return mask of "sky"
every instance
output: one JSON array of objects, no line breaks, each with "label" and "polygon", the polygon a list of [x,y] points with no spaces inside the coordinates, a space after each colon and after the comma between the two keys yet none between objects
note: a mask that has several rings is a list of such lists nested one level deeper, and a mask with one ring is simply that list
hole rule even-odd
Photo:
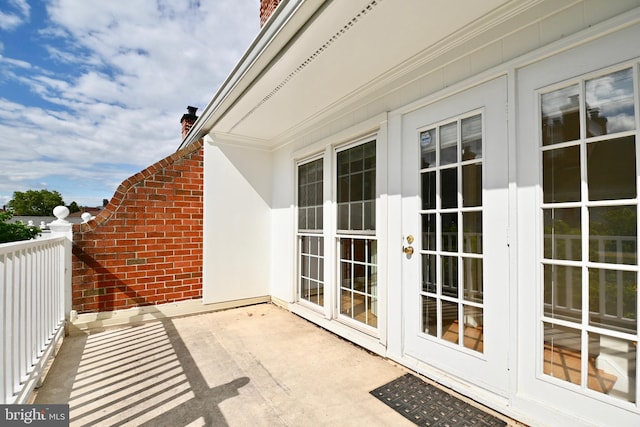
[{"label": "sky", "polygon": [[47,189],[60,192],[66,205],[74,201],[81,206],[101,206],[103,199],[110,199],[122,181],[176,151],[181,141],[180,119],[189,104],[203,110],[259,32],[259,0],[1,0],[0,5],[0,207],[8,202],[16,191]]}]

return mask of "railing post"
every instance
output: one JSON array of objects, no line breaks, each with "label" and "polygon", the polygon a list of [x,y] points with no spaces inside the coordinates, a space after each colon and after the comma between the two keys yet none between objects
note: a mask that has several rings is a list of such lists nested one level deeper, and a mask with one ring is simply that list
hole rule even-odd
[{"label": "railing post", "polygon": [[69,214],[69,209],[64,206],[57,206],[53,211],[54,216],[58,218],[49,224],[49,228],[52,234],[65,237],[64,252],[62,255],[64,260],[64,268],[61,272],[61,283],[64,283],[64,291],[63,306],[59,308],[64,312],[65,321],[69,324],[72,305],[72,245],[73,237],[72,224],[65,219]]}]

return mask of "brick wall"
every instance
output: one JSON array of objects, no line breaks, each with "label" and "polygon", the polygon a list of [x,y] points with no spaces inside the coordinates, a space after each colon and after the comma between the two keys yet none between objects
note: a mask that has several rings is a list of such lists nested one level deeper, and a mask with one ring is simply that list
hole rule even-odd
[{"label": "brick wall", "polygon": [[127,308],[202,298],[203,232],[203,151],[201,140],[158,162],[126,180],[119,186],[109,204],[90,222],[74,226],[73,263],[72,281],[73,309],[80,313],[118,310]]},{"label": "brick wall", "polygon": [[260,23],[261,27],[262,27],[274,11],[280,2],[280,0],[261,0],[260,5]]}]

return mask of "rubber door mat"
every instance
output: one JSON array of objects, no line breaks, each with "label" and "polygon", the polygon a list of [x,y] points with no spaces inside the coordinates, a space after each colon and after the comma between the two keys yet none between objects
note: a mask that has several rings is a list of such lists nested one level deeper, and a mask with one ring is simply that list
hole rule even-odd
[{"label": "rubber door mat", "polygon": [[436,387],[423,381],[414,375],[406,374],[370,392],[374,396],[393,409],[417,425],[422,426],[454,427],[463,426],[507,426],[506,422],[487,413]]}]

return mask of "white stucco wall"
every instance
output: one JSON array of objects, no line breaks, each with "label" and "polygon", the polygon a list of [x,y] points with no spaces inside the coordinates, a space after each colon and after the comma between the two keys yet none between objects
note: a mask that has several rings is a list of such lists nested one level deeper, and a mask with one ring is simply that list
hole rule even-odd
[{"label": "white stucco wall", "polygon": [[271,153],[264,151],[228,145],[223,140],[208,136],[205,140],[205,162],[204,171],[206,191],[204,201],[204,246],[203,299],[205,303],[223,302],[270,295],[271,257]]}]

